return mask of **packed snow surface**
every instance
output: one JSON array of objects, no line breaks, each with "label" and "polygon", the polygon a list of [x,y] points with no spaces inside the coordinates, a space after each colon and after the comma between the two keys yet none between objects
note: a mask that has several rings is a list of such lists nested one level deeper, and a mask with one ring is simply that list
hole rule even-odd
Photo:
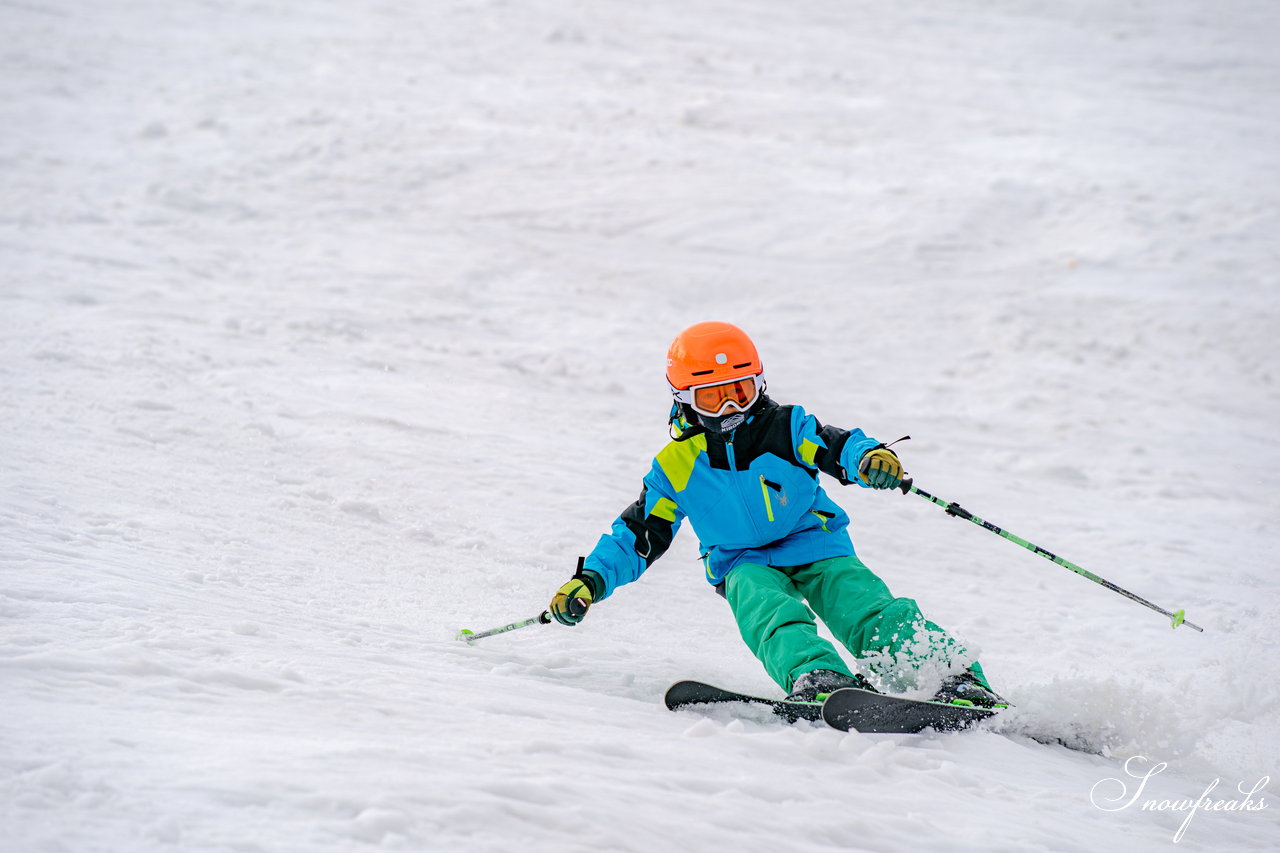
[{"label": "packed snow surface", "polygon": [[[0,5],[0,851],[13,851],[907,851],[1217,850],[1274,850],[1280,834],[1280,592],[1280,374],[1280,7],[1268,0],[856,2],[484,0],[461,2],[34,0]],[[757,338],[774,398],[899,445],[915,483],[1205,627],[1201,635],[911,496],[827,486],[851,514],[860,557],[973,649],[1014,708],[978,731],[865,736],[743,712],[667,713],[660,697],[680,677],[778,696],[702,576],[690,530],[645,577],[594,608],[580,627],[537,626],[465,645],[453,637],[537,615],[626,503],[666,436],[665,347],[678,329],[702,319],[732,320]],[[1211,789],[1210,798],[1266,808],[1176,810]]]}]

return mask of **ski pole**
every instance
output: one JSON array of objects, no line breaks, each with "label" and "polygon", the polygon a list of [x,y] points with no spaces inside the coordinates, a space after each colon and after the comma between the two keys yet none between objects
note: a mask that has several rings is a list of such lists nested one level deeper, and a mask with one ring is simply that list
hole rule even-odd
[{"label": "ski pole", "polygon": [[454,639],[470,643],[479,639],[531,626],[537,624],[548,624],[552,620],[549,611],[543,611],[539,616],[506,625],[477,633],[465,628],[460,630]]},{"label": "ski pole", "polygon": [[899,487],[904,494],[914,493],[945,509],[948,515],[965,519],[1054,562],[1108,589],[1145,606],[1170,618],[1172,627],[1176,629],[1180,625],[1184,625],[1202,633],[1202,628],[1185,619],[1185,611],[1181,609],[1171,612],[1088,571],[1075,564],[972,514],[954,502],[948,502],[914,486],[911,478],[904,478]]}]

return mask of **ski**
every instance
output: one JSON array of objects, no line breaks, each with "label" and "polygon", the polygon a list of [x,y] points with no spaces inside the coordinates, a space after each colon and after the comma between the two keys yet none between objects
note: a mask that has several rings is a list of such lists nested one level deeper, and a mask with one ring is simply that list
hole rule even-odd
[{"label": "ski", "polygon": [[819,721],[822,717],[822,702],[795,702],[765,698],[726,690],[699,681],[685,680],[673,684],[666,692],[664,699],[667,708],[672,711],[694,705],[733,703],[741,703],[767,706],[778,716],[790,722],[800,720]]},{"label": "ski", "polygon": [[951,731],[965,728],[980,720],[990,717],[995,713],[993,709],[892,696],[855,688],[844,688],[831,693],[821,706],[821,718],[831,727],[845,731],[854,730],[865,733],[916,733],[928,728],[940,731]]},{"label": "ski", "polygon": [[929,728],[944,731],[964,728],[995,713],[992,709],[902,698],[854,688],[840,689],[829,695],[824,702],[798,702],[760,697],[727,690],[702,682],[686,680],[675,683],[666,692],[664,699],[667,709],[674,710],[691,706],[739,703],[767,706],[776,715],[792,723],[800,720],[823,721],[832,727],[844,731],[854,730],[869,733],[914,733]]}]

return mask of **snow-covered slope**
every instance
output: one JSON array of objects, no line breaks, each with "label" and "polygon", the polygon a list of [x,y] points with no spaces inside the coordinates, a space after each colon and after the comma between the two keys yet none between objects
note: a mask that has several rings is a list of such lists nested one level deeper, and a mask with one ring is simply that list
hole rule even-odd
[{"label": "snow-covered slope", "polygon": [[[0,6],[0,851],[297,850],[1167,850],[1187,813],[1140,809],[1143,799],[1233,798],[1275,771],[1280,749],[1280,645],[1268,620],[1277,610],[1280,263],[1280,16],[1263,0],[1022,3],[672,2],[64,2]],[[665,436],[664,349],[675,331],[702,318],[737,321],[761,344],[774,397],[887,440],[911,433],[901,453],[916,483],[1204,625],[1198,635],[912,497],[837,488],[864,561],[977,649],[995,685],[1019,706],[988,729],[953,735],[878,736],[662,710],[662,689],[682,676],[775,692],[700,574],[689,530],[641,582],[621,590],[577,628],[538,627],[464,646],[453,635],[535,615],[625,504]],[[1280,835],[1273,783],[1264,810],[1195,813],[1180,850],[1268,850]],[[1129,757],[1135,772],[1166,761],[1134,807],[1104,812]],[[1103,751],[1098,757],[1036,743],[1025,734],[1066,734]]]}]

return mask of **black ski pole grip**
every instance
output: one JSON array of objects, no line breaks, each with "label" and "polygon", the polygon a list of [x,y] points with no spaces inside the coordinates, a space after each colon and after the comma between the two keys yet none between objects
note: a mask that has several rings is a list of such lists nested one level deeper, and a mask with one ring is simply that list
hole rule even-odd
[{"label": "black ski pole grip", "polygon": [[903,478],[898,488],[901,490],[904,495],[909,494],[913,484],[913,478]]}]

